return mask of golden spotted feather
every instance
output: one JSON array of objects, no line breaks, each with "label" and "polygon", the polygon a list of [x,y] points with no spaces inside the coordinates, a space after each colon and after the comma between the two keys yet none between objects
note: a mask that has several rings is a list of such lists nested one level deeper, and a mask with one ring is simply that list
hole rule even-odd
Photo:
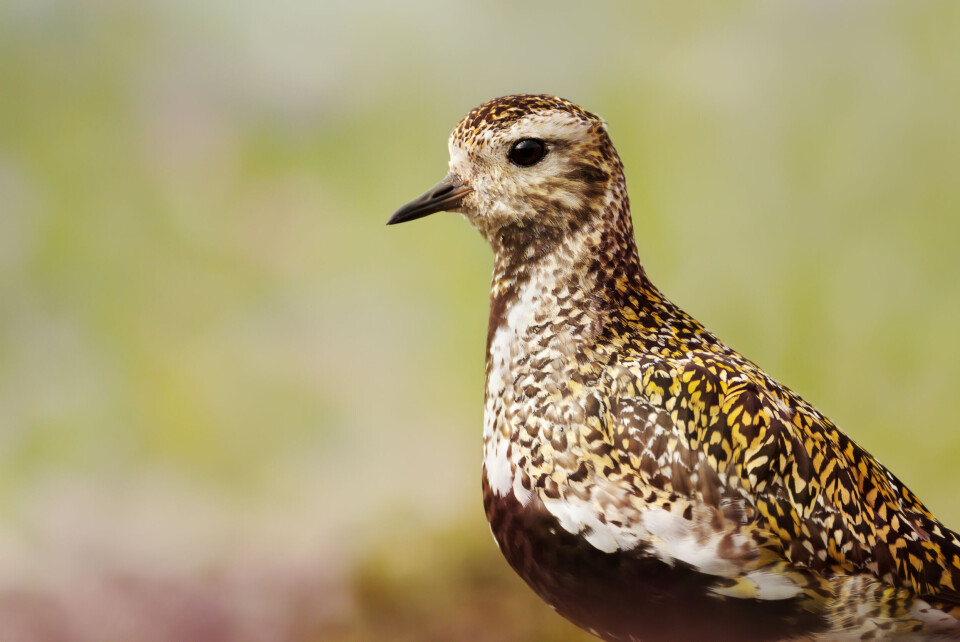
[{"label": "golden spotted feather", "polygon": [[601,119],[558,97],[521,95],[496,99],[474,109],[450,137],[451,171],[443,182],[393,215],[392,224],[443,210],[461,211],[491,244],[495,257],[487,347],[483,474],[484,504],[493,533],[508,562],[543,599],[572,621],[606,640],[960,638],[960,537],[940,523],[898,479],[808,403],[727,346],[662,295],[649,280],[637,256],[622,165]]}]

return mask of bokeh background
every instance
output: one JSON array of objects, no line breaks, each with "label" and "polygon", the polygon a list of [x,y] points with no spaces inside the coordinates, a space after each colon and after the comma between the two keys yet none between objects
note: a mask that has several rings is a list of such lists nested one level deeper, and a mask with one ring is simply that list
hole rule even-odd
[{"label": "bokeh background", "polygon": [[587,640],[535,598],[499,557],[483,518],[479,488],[484,342],[491,255],[481,238],[457,215],[443,214],[396,228],[383,226],[391,211],[445,175],[447,135],[464,113],[487,98],[514,92],[552,92],[604,115],[626,165],[641,258],[660,287],[727,341],[816,404],[908,483],[949,526],[960,527],[960,117],[960,4],[950,1],[880,2],[576,3],[458,0],[372,1],[7,0],[0,5],[0,640],[12,641]]}]

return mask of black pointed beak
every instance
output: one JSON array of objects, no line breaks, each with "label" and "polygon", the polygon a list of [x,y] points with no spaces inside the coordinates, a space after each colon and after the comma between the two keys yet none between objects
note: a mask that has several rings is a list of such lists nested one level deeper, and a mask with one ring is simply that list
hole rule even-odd
[{"label": "black pointed beak", "polygon": [[464,196],[472,191],[471,187],[464,185],[456,176],[449,175],[422,195],[398,209],[387,222],[387,226],[417,219],[436,212],[454,210],[459,206]]}]

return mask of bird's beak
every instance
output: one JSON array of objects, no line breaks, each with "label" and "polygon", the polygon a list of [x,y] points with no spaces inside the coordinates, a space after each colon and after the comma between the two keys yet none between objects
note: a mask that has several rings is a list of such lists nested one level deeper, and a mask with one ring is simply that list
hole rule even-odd
[{"label": "bird's beak", "polygon": [[473,190],[466,185],[456,176],[449,174],[446,178],[417,198],[398,209],[387,222],[387,226],[417,219],[436,212],[454,210],[459,206],[464,196]]}]

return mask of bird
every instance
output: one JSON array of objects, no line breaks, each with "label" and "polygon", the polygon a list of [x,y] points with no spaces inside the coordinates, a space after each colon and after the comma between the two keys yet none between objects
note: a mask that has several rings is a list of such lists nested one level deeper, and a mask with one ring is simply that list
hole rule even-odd
[{"label": "bird", "polygon": [[807,401],[731,348],[666,297],[648,277],[638,255],[622,163],[603,119],[567,100],[550,95],[520,94],[495,98],[471,110],[449,135],[449,172],[440,183],[393,213],[387,224],[403,223],[442,211],[461,213],[492,247],[494,258],[486,349],[482,474],[483,504],[494,539],[509,565],[553,610],[595,636],[610,641],[745,640],[960,639],[960,535],[943,525],[898,478]]}]

